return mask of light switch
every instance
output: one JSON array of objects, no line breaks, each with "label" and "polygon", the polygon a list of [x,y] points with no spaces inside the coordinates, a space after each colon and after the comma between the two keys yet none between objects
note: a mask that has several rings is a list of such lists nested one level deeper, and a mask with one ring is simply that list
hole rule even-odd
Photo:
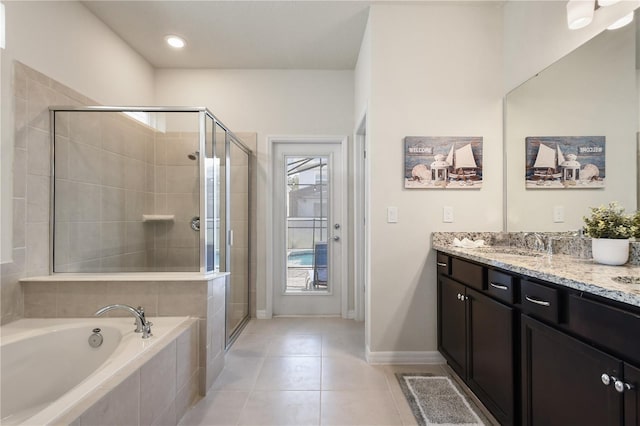
[{"label": "light switch", "polygon": [[451,206],[443,206],[443,222],[448,223],[450,223],[454,222],[454,218],[453,207]]},{"label": "light switch", "polygon": [[556,223],[562,223],[565,221],[564,214],[564,207],[562,206],[554,206],[553,211],[553,222]]},{"label": "light switch", "polygon": [[387,207],[387,222],[390,223],[397,223],[398,221],[398,208],[396,207]]}]

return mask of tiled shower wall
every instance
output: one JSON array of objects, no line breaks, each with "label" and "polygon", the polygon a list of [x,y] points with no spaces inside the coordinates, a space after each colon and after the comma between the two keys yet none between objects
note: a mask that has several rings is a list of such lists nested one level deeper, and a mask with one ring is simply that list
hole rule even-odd
[{"label": "tiled shower wall", "polygon": [[[199,196],[198,161],[189,159],[188,155],[198,150],[198,133],[162,133],[141,124],[120,113],[108,112],[64,112],[56,114],[56,193],[55,272],[194,271],[199,270],[199,233],[190,228],[191,219],[199,214]],[[175,219],[168,221],[143,221],[143,215],[171,215]],[[197,114],[193,113],[195,120],[197,126]]]},{"label": "tiled shower wall", "polygon": [[[193,217],[199,216],[199,171],[197,153],[199,136],[197,132],[171,132],[163,133],[157,132],[155,144],[156,150],[155,181],[155,214],[174,215],[174,222],[159,222],[155,224],[154,246],[150,249],[149,266],[153,271],[197,271],[199,266],[199,233],[190,228]],[[196,155],[196,160],[189,159],[189,154]]]},{"label": "tiled shower wall", "polygon": [[13,194],[13,227],[12,262],[2,264],[0,284],[1,314],[0,322],[5,323],[21,318],[23,314],[23,294],[18,279],[30,276],[45,275],[49,273],[49,224],[50,160],[49,105],[69,105],[74,106],[96,104],[92,100],[68,88],[40,73],[16,61],[13,71],[13,103],[15,127],[14,133]]},{"label": "tiled shower wall", "polygon": [[54,266],[56,272],[118,272],[126,270],[144,271],[147,265],[147,249],[154,244],[153,228],[142,222],[142,215],[153,213],[155,160],[154,131],[119,113],[109,112],[75,112],[56,112],[55,163],[55,214],[56,222],[55,235]]}]

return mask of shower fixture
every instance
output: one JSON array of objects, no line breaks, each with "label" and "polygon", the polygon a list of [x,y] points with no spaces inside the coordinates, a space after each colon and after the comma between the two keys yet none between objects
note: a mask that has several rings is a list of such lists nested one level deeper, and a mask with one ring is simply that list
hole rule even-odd
[{"label": "shower fixture", "polygon": [[199,155],[199,151],[195,151],[193,152],[188,154],[187,157],[191,160],[197,160],[197,159]]}]

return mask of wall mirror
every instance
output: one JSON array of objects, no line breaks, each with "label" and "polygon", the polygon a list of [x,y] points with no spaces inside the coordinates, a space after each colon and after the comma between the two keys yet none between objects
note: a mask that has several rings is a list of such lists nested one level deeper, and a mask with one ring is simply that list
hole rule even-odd
[{"label": "wall mirror", "polygon": [[[637,10],[634,23],[620,29],[601,33],[507,94],[505,101],[505,219],[506,231],[541,231],[545,232],[577,230],[583,226],[582,217],[589,213],[589,207],[619,201],[630,213],[637,208],[638,192],[638,167],[639,93],[637,87],[638,69],[636,57],[638,33],[637,24],[639,16]],[[568,171],[558,163],[574,160],[581,164],[575,181],[569,182],[563,174]],[[604,137],[604,157],[594,159],[592,137]],[[589,184],[600,179],[600,185]]]}]

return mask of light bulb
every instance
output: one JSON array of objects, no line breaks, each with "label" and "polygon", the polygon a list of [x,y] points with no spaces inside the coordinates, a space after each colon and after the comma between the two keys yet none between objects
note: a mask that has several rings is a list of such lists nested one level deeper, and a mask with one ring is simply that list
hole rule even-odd
[{"label": "light bulb", "polygon": [[173,48],[177,49],[181,49],[182,48],[186,45],[186,41],[182,38],[178,36],[174,35],[169,35],[165,37],[165,39],[166,43]]}]

